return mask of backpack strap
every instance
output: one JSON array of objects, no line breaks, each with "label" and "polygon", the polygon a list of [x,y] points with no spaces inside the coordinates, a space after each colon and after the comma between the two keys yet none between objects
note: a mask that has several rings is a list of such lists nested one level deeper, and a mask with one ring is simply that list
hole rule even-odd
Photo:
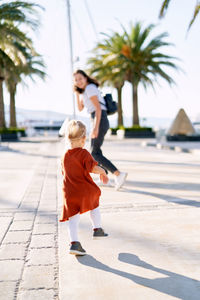
[{"label": "backpack strap", "polygon": [[106,109],[107,111],[107,107],[106,104],[105,104],[100,101],[98,102],[103,105]]}]

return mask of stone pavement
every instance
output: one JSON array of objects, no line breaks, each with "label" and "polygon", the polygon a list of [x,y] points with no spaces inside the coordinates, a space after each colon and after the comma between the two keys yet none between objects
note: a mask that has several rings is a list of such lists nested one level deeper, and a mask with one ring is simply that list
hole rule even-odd
[{"label": "stone pavement", "polygon": [[2,147],[0,153],[0,241],[1,245],[0,252],[0,300],[21,299],[25,300],[30,299],[58,299],[58,246],[57,241],[58,235],[57,230],[58,226],[57,217],[57,158],[55,155],[56,143],[41,143],[36,141],[33,143],[2,143]]},{"label": "stone pavement", "polygon": [[200,142],[196,141],[197,142],[177,142],[173,141],[171,142],[167,141],[165,137],[163,137],[159,140],[155,139],[146,140],[148,139],[142,141],[141,144],[143,146],[155,147],[158,149],[173,150],[177,152],[182,152],[187,153],[196,154],[200,155]]},{"label": "stone pavement", "polygon": [[101,202],[102,221],[104,229],[109,233],[109,237],[102,240],[91,240],[92,232],[88,213],[81,215],[80,232],[80,240],[88,255],[81,257],[75,257],[67,254],[68,244],[67,223],[58,223],[59,213],[62,205],[60,163],[58,158],[62,151],[63,144],[54,140],[42,142],[36,139],[32,142],[27,142],[3,144],[0,153],[0,294],[0,300],[18,299],[50,299],[119,300],[124,299],[146,300],[181,299],[200,300],[200,240],[199,236],[200,216],[200,164],[199,155],[175,152],[153,148],[143,148],[133,140],[114,140],[105,142],[104,151],[121,170],[128,171],[129,175],[125,186],[118,193],[112,188],[103,188]]}]

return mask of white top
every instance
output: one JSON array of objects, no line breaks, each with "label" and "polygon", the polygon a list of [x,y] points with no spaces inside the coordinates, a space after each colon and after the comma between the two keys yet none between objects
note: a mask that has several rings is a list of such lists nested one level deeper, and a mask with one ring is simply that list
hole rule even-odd
[{"label": "white top", "polygon": [[[90,97],[95,96],[97,96],[100,103],[101,108],[102,110],[106,110],[106,106],[104,106],[105,102],[104,98],[101,96],[101,92],[100,91],[95,84],[92,83],[87,85],[83,94],[83,101],[84,105],[89,113],[91,113],[95,111],[96,110],[94,105],[90,99]],[[102,103],[104,104],[101,104]]]}]

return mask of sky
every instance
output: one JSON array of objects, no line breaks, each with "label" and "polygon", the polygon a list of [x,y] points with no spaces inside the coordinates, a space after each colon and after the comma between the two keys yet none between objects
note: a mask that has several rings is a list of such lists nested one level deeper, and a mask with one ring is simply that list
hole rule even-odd
[{"label": "sky", "polygon": [[[95,30],[92,25],[86,9],[85,0],[70,0],[71,6],[72,32],[74,64],[74,69],[80,68],[85,70],[86,66],[87,57],[92,56],[91,51],[97,42],[103,38],[102,32],[109,34],[112,30],[122,32],[120,23],[128,30],[131,22],[142,21],[145,27],[152,23],[157,25],[155,29],[152,33],[152,37],[163,32],[168,32],[169,34],[167,41],[173,43],[174,47],[163,48],[164,53],[178,57],[181,61],[177,62],[184,72],[169,71],[176,83],[176,86],[171,87],[162,80],[159,80],[159,85],[155,85],[156,93],[149,87],[146,92],[141,85],[139,88],[139,112],[140,118],[147,118],[151,117],[162,118],[174,118],[180,108],[184,108],[189,117],[194,120],[199,116],[200,120],[200,77],[199,73],[200,67],[200,40],[199,36],[200,22],[199,16],[187,35],[187,28],[190,20],[197,0],[180,0],[182,1],[171,0],[170,6],[164,19],[161,20],[157,17],[163,0],[100,0],[86,0],[95,26]],[[35,84],[26,78],[27,87],[19,85],[16,98],[16,106],[20,108],[35,110],[49,110],[69,114],[73,114],[72,81],[70,62],[67,9],[65,0],[35,0],[35,2],[40,4],[46,9],[41,14],[41,20],[42,24],[39,30],[33,33],[29,32],[30,35],[34,40],[35,47],[38,52],[43,55],[45,63],[47,67],[46,71],[48,75],[44,83],[35,77]],[[132,110],[131,84],[126,83],[123,89],[122,99],[124,116],[130,117]],[[113,97],[116,98],[116,93],[114,89],[106,87],[105,92],[113,92]],[[9,102],[9,98],[6,92],[5,99],[7,105]],[[86,110],[82,114],[82,116],[87,116]],[[75,61],[78,56],[80,61]]]}]

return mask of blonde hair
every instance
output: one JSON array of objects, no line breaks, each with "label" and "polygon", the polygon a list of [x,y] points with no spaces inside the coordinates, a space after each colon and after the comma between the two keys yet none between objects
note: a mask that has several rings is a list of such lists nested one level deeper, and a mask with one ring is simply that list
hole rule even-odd
[{"label": "blonde hair", "polygon": [[67,129],[66,138],[71,141],[79,140],[80,139],[85,137],[86,135],[86,126],[80,121],[75,120],[71,120],[68,124]]}]

